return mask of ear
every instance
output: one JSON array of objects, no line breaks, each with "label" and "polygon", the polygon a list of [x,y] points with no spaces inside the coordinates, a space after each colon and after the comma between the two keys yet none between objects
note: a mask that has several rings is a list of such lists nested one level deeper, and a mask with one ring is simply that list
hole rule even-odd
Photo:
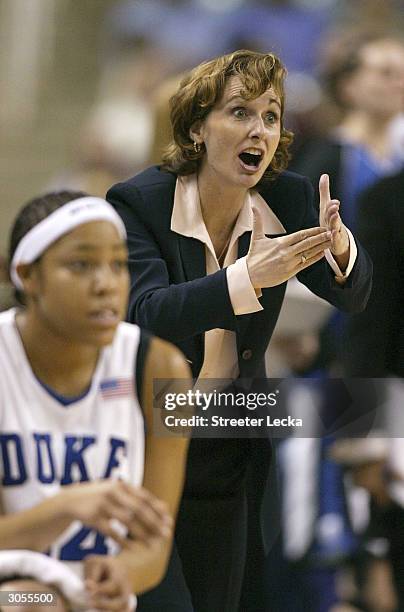
[{"label": "ear", "polygon": [[32,264],[21,264],[17,266],[17,271],[23,285],[23,291],[25,295],[30,296],[34,296],[38,294],[39,288],[39,280],[38,267],[36,263]]},{"label": "ear", "polygon": [[199,120],[195,122],[194,122],[191,127],[189,131],[189,135],[191,140],[196,143],[201,144],[204,142],[203,131],[203,125],[204,125],[203,121]]}]

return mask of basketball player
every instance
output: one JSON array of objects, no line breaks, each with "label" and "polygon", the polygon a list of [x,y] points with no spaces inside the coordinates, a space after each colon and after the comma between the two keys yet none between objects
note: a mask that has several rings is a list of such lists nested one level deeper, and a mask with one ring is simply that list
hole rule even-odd
[{"label": "basketball player", "polygon": [[129,279],[127,268],[126,231],[119,217],[106,201],[80,193],[60,192],[32,200],[20,211],[12,230],[10,244],[10,274],[23,306],[0,313],[0,548],[46,552],[84,577],[89,606],[102,610],[131,610],[130,594],[143,592],[158,584],[164,574],[171,546],[173,521],[182,489],[187,446],[186,437],[153,437],[153,379],[189,379],[188,367],[179,350],[166,342],[148,336],[136,326],[120,322],[126,311]]}]

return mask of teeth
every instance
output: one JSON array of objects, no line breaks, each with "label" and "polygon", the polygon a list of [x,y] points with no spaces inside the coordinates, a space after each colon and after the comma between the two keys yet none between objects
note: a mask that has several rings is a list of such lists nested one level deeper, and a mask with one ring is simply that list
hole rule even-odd
[{"label": "teeth", "polygon": [[249,148],[245,150],[244,149],[243,153],[247,153],[255,155],[261,156],[262,152],[258,149],[254,148]]},{"label": "teeth", "polygon": [[111,309],[104,309],[106,310],[99,311],[96,313],[95,314],[96,317],[100,317],[100,318],[104,317],[108,317],[115,316],[115,312]]}]

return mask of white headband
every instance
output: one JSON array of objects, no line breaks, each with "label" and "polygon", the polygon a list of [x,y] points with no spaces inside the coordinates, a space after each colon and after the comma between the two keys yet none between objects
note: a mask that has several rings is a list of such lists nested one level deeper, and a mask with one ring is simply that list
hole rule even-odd
[{"label": "white headband", "polygon": [[71,201],[62,206],[32,228],[20,241],[12,259],[10,272],[11,280],[16,288],[22,290],[23,284],[17,272],[17,266],[21,264],[29,264],[35,261],[48,247],[62,236],[78,226],[93,221],[103,220],[111,222],[116,228],[122,239],[126,240],[126,231],[122,220],[110,204],[101,198],[89,196]]}]

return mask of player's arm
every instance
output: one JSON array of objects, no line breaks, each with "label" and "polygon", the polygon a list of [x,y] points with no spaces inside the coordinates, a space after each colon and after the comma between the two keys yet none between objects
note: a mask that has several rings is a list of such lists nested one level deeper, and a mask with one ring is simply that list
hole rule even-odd
[{"label": "player's arm", "polygon": [[47,550],[72,521],[78,520],[112,538],[124,547],[128,545],[128,540],[118,533],[111,524],[112,519],[118,520],[134,533],[136,537],[146,544],[154,538],[165,537],[170,519],[168,512],[154,496],[143,488],[136,488],[122,481],[105,479],[92,482],[80,483],[65,486],[59,493],[26,510],[14,513],[6,514],[2,511],[0,517],[0,549],[13,549],[22,548],[40,552]]},{"label": "player's arm", "polygon": [[[179,388],[183,391],[192,387],[190,370],[181,352],[174,346],[157,338],[152,338],[146,359],[142,403],[147,426],[144,487],[165,503],[171,514],[175,519],[183,487],[187,451],[189,440],[187,436],[161,435],[154,435],[154,427],[153,420],[159,417],[158,409],[152,407],[158,403],[154,398],[153,379],[182,379],[177,385],[174,381],[170,389]],[[140,593],[157,585],[164,575],[171,550],[172,536],[168,538],[154,538],[147,547],[143,542],[135,541],[131,550],[125,550],[118,556],[128,569],[131,582],[135,593]]]},{"label": "player's arm", "polygon": [[5,512],[5,505],[2,499],[2,492],[0,488],[0,549],[13,549],[22,548],[40,552],[46,550],[49,546],[68,525],[71,521],[63,510],[56,496],[52,497],[28,510],[7,514]]}]

